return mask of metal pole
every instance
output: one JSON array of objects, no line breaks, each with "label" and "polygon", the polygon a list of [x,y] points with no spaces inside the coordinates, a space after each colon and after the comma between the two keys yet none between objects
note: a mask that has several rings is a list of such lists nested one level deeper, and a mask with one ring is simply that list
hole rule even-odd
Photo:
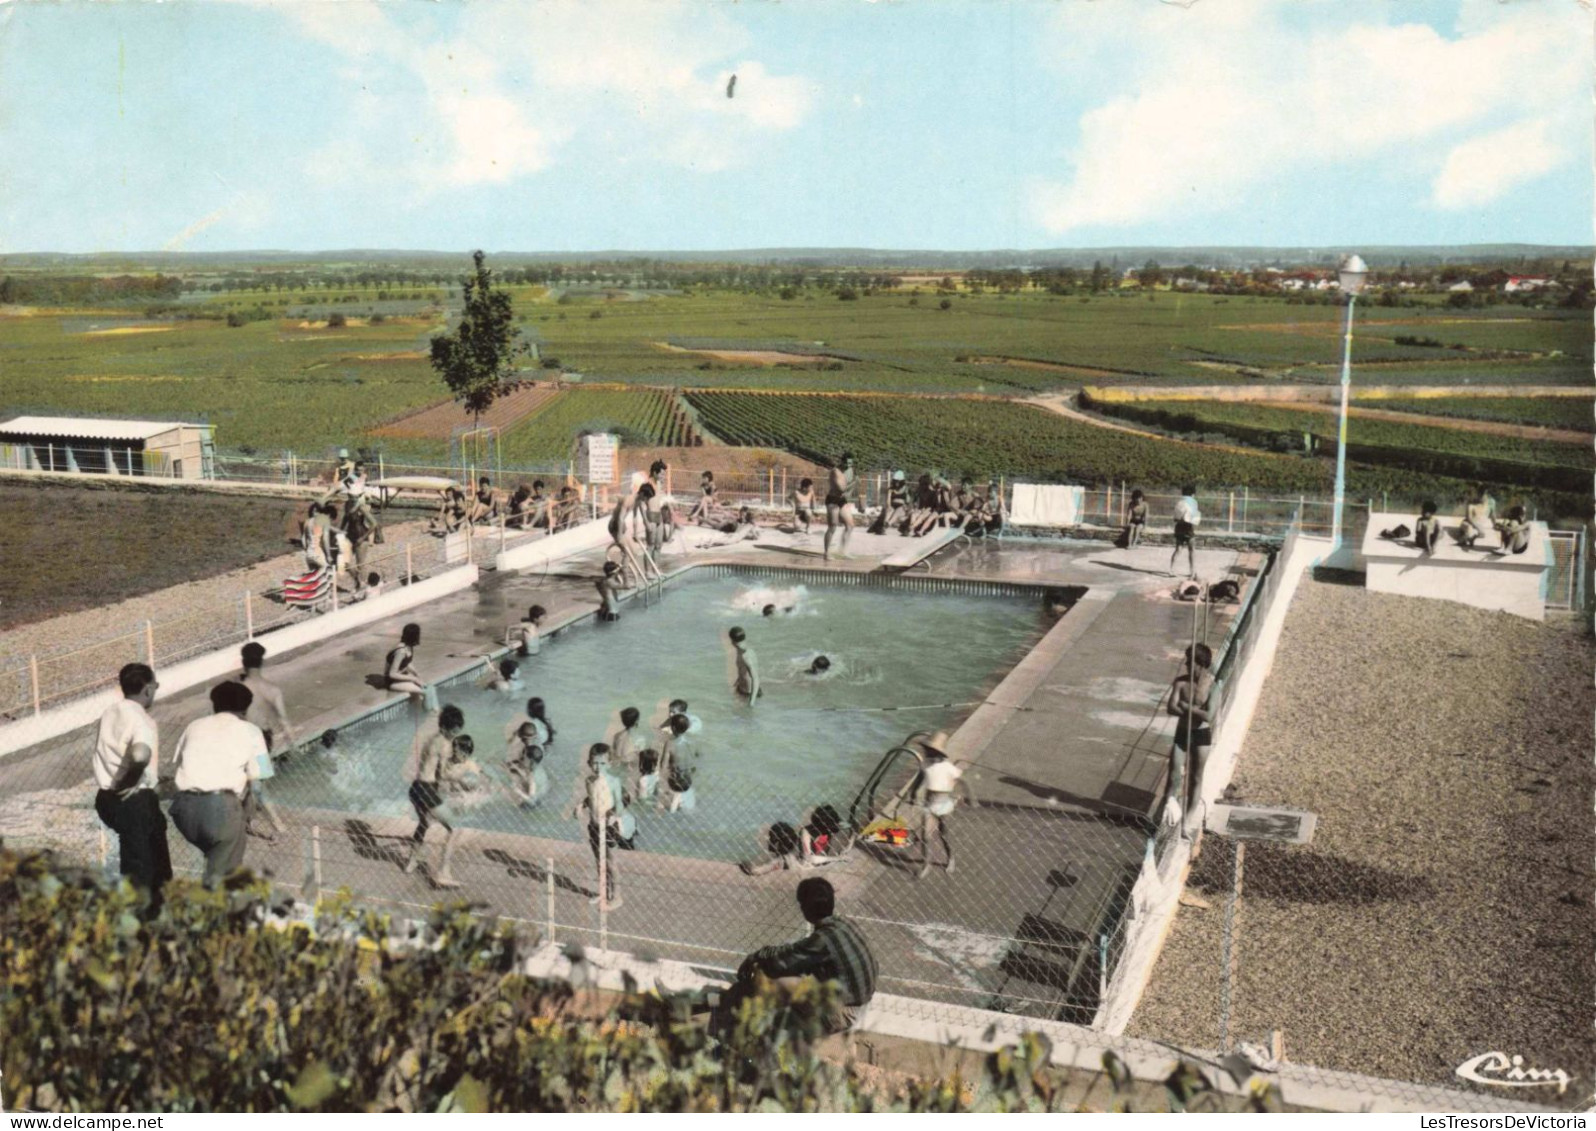
[{"label": "metal pole", "polygon": [[35,716],[42,714],[40,686],[36,654],[30,654],[29,660],[31,691]]},{"label": "metal pole", "polygon": [[601,950],[607,950],[607,915],[609,903],[608,893],[610,887],[608,871],[609,862],[607,844],[607,829],[601,826],[598,837],[598,883],[599,945]]},{"label": "metal pole", "polygon": [[413,584],[413,570],[412,543],[408,541],[405,544],[405,560],[406,586]]},{"label": "metal pole", "polygon": [[1228,496],[1229,501],[1228,508],[1227,533],[1234,533],[1235,509],[1235,492],[1231,490]]},{"label": "metal pole", "polygon": [[1098,946],[1099,956],[1099,1006],[1107,998],[1108,967],[1108,943],[1107,932],[1099,934]]},{"label": "metal pole", "polygon": [[1250,496],[1250,488],[1245,484],[1243,489],[1242,512],[1242,523],[1245,530],[1247,523],[1247,513]]},{"label": "metal pole", "polygon": [[1356,294],[1349,293],[1344,338],[1344,353],[1341,380],[1337,454],[1332,523],[1332,549],[1340,549],[1342,534],[1342,512],[1345,484],[1345,453],[1347,438],[1348,407],[1351,375],[1350,371],[1353,323]]},{"label": "metal pole", "polygon": [[1219,1033],[1219,1052],[1230,1052],[1230,1020],[1234,991],[1239,965],[1239,941],[1240,909],[1244,872],[1245,840],[1236,840],[1233,867],[1233,890],[1227,906],[1223,927]]},{"label": "metal pole", "polygon": [[321,853],[321,842],[319,825],[312,825],[312,868],[313,884],[319,896],[323,881]]},{"label": "metal pole", "polygon": [[108,866],[108,841],[105,829],[102,824],[98,831],[99,835],[99,861],[102,871],[106,870]]},{"label": "metal pole", "polygon": [[544,861],[548,867],[544,869],[549,889],[549,917],[545,928],[550,942],[554,941],[554,857],[547,857]]},{"label": "metal pole", "polygon": [[153,632],[153,625],[150,620],[146,620],[145,625],[146,661],[151,668],[155,668],[155,648]]},{"label": "metal pole", "polygon": [[244,606],[246,622],[246,640],[253,640],[255,636],[253,623],[252,602],[252,595],[250,591],[246,591],[244,595]]}]

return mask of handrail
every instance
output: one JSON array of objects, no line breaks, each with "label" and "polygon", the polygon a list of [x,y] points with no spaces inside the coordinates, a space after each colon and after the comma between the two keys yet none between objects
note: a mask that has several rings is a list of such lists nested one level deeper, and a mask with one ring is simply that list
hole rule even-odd
[{"label": "handrail", "polygon": [[[911,733],[900,743],[889,749],[872,772],[850,806],[849,813],[850,824],[856,832],[865,827],[874,816],[869,803],[893,762],[900,753],[908,753],[918,765],[923,764],[923,757],[915,744],[917,740],[931,735],[932,731],[918,730]],[[864,821],[859,819],[860,805],[866,803],[866,813]],[[894,799],[894,803],[901,802],[902,790]]]}]

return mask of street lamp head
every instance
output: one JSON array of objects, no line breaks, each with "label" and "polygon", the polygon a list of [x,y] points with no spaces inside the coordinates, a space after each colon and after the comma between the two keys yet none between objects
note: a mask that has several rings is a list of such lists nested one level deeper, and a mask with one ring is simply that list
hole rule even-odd
[{"label": "street lamp head", "polygon": [[1363,290],[1370,270],[1358,254],[1350,254],[1343,259],[1338,269],[1340,288],[1346,294],[1357,295]]}]

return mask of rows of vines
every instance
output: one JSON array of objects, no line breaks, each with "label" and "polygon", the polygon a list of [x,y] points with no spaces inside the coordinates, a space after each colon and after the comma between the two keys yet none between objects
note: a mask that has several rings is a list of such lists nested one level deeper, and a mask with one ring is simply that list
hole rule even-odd
[{"label": "rows of vines", "polygon": [[506,432],[503,438],[503,457],[506,463],[559,461],[568,458],[578,435],[588,432],[616,433],[623,444],[633,446],[695,446],[701,440],[674,392],[669,390],[637,387],[588,387],[564,391]]},{"label": "rows of vines", "polygon": [[1093,484],[1125,481],[1151,486],[1176,486],[1188,479],[1205,483],[1312,492],[1324,489],[1330,483],[1325,463],[1316,460],[1229,452],[1144,438],[1073,421],[1033,406],[1009,401],[757,393],[725,393],[697,390],[686,394],[704,428],[732,444],[782,448],[818,461],[831,462],[842,449],[852,451],[858,464],[867,468],[940,469],[954,474],[1023,476],[1039,480]]},{"label": "rows of vines", "polygon": [[[1571,444],[1354,416],[1349,425],[1348,459],[1463,479],[1481,479],[1566,492],[1587,491],[1596,462],[1589,443]],[[1177,433],[1218,433],[1246,443],[1269,446],[1279,439],[1311,434],[1321,448],[1332,449],[1337,441],[1338,419],[1332,414],[1290,407],[1219,401],[1145,401],[1122,403],[1083,396],[1083,405],[1111,415]]]}]

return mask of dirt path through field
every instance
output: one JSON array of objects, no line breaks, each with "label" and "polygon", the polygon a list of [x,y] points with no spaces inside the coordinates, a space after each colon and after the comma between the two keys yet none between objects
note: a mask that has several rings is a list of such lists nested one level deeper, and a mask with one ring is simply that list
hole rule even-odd
[{"label": "dirt path through field", "polygon": [[[1255,456],[1267,456],[1271,454],[1255,448],[1174,439],[1159,432],[1108,422],[1079,411],[1070,404],[1068,397],[1060,394],[1048,394],[1028,399],[1021,403],[1032,404],[1072,420],[1105,429],[1196,448]],[[1277,458],[1297,458],[1281,456]]]}]

